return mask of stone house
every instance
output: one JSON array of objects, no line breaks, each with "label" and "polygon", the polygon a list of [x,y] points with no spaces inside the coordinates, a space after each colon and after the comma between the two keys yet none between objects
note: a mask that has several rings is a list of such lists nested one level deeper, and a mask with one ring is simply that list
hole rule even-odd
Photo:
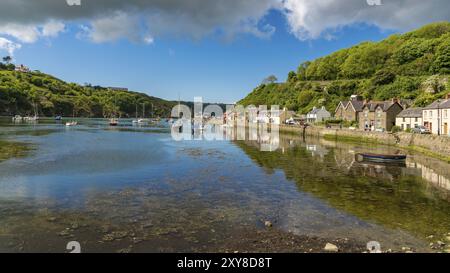
[{"label": "stone house", "polygon": [[450,135],[450,93],[446,99],[436,101],[429,105],[423,109],[423,125],[429,129],[433,134],[444,135]]},{"label": "stone house", "polygon": [[400,127],[403,131],[418,127],[419,126],[423,126],[423,108],[411,108],[403,110],[397,117],[396,120],[396,126]]},{"label": "stone house", "polygon": [[403,108],[395,98],[391,101],[377,102],[368,102],[364,104],[363,110],[360,115],[359,122],[359,128],[366,131],[372,131],[377,130],[390,131],[395,124],[397,115],[404,110]]},{"label": "stone house", "polygon": [[335,111],[335,118],[338,119],[346,121],[359,121],[359,116],[364,106],[364,102],[361,96],[353,95],[349,101],[341,101],[338,105]]},{"label": "stone house", "polygon": [[308,123],[313,123],[322,122],[331,118],[331,113],[326,110],[325,106],[323,106],[320,108],[314,107],[313,110],[308,113],[306,118]]}]

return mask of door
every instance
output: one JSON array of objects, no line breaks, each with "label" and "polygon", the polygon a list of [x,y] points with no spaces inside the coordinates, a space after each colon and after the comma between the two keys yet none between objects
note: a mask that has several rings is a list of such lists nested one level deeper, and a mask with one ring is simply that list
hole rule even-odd
[{"label": "door", "polygon": [[444,123],[444,135],[448,135],[448,123]]}]

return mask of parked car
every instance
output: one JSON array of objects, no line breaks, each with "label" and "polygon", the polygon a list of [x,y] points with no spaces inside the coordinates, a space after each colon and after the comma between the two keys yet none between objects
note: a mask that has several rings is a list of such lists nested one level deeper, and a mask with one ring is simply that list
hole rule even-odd
[{"label": "parked car", "polygon": [[427,127],[423,126],[419,126],[417,127],[412,129],[412,133],[421,134],[431,134],[431,132]]}]

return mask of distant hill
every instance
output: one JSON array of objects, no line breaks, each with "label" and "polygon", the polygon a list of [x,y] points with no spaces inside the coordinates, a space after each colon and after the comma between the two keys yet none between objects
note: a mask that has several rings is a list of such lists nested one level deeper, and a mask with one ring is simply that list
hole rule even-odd
[{"label": "distant hill", "polygon": [[305,114],[315,106],[325,106],[330,110],[334,110],[340,100],[348,99],[350,95],[355,94],[363,95],[367,99],[385,100],[394,97],[414,100],[416,106],[423,106],[449,92],[448,79],[450,72],[450,22],[440,22],[425,26],[415,31],[400,35],[393,35],[381,42],[364,42],[356,46],[338,51],[330,55],[300,65],[297,71],[290,72],[285,83],[264,83],[257,87],[245,98],[238,103],[246,105],[271,105],[276,104]]},{"label": "distant hill", "polygon": [[14,65],[0,63],[0,115],[34,115],[34,108],[38,110],[40,116],[53,116],[57,115],[70,116],[74,114],[78,117],[111,117],[115,112],[122,117],[134,117],[136,112],[136,105],[138,105],[138,113],[141,117],[144,104],[146,117],[153,116],[169,117],[172,107],[177,103],[146,95],[142,93],[123,91],[115,91],[104,87],[87,85],[83,86],[73,83],[68,83],[49,75],[37,71],[29,72],[22,72],[14,71]]}]

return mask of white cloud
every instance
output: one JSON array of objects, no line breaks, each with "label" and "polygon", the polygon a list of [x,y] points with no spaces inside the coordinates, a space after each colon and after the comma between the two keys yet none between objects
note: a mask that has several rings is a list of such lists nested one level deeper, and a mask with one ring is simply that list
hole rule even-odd
[{"label": "white cloud", "polygon": [[336,29],[357,23],[365,23],[375,25],[383,29],[409,30],[434,21],[450,20],[450,10],[448,7],[448,0],[386,0],[382,1],[383,5],[379,6],[372,6],[368,4],[366,0],[284,0],[283,3],[290,30],[296,37],[302,40],[313,39],[330,36]]},{"label": "white cloud", "polygon": [[59,35],[59,33],[63,32],[65,29],[65,24],[61,22],[52,20],[43,25],[42,30],[42,35],[46,37],[55,37]]},{"label": "white cloud", "polygon": [[11,36],[20,41],[26,43],[31,43],[36,42],[40,34],[38,29],[36,26],[32,25],[25,25],[14,23],[9,23],[4,25],[0,25],[0,34]]},{"label": "white cloud", "polygon": [[20,49],[21,47],[21,45],[17,43],[15,43],[5,38],[1,37],[0,38],[0,50],[4,50],[4,51],[8,52],[9,55],[12,56],[14,55],[14,51]]}]

